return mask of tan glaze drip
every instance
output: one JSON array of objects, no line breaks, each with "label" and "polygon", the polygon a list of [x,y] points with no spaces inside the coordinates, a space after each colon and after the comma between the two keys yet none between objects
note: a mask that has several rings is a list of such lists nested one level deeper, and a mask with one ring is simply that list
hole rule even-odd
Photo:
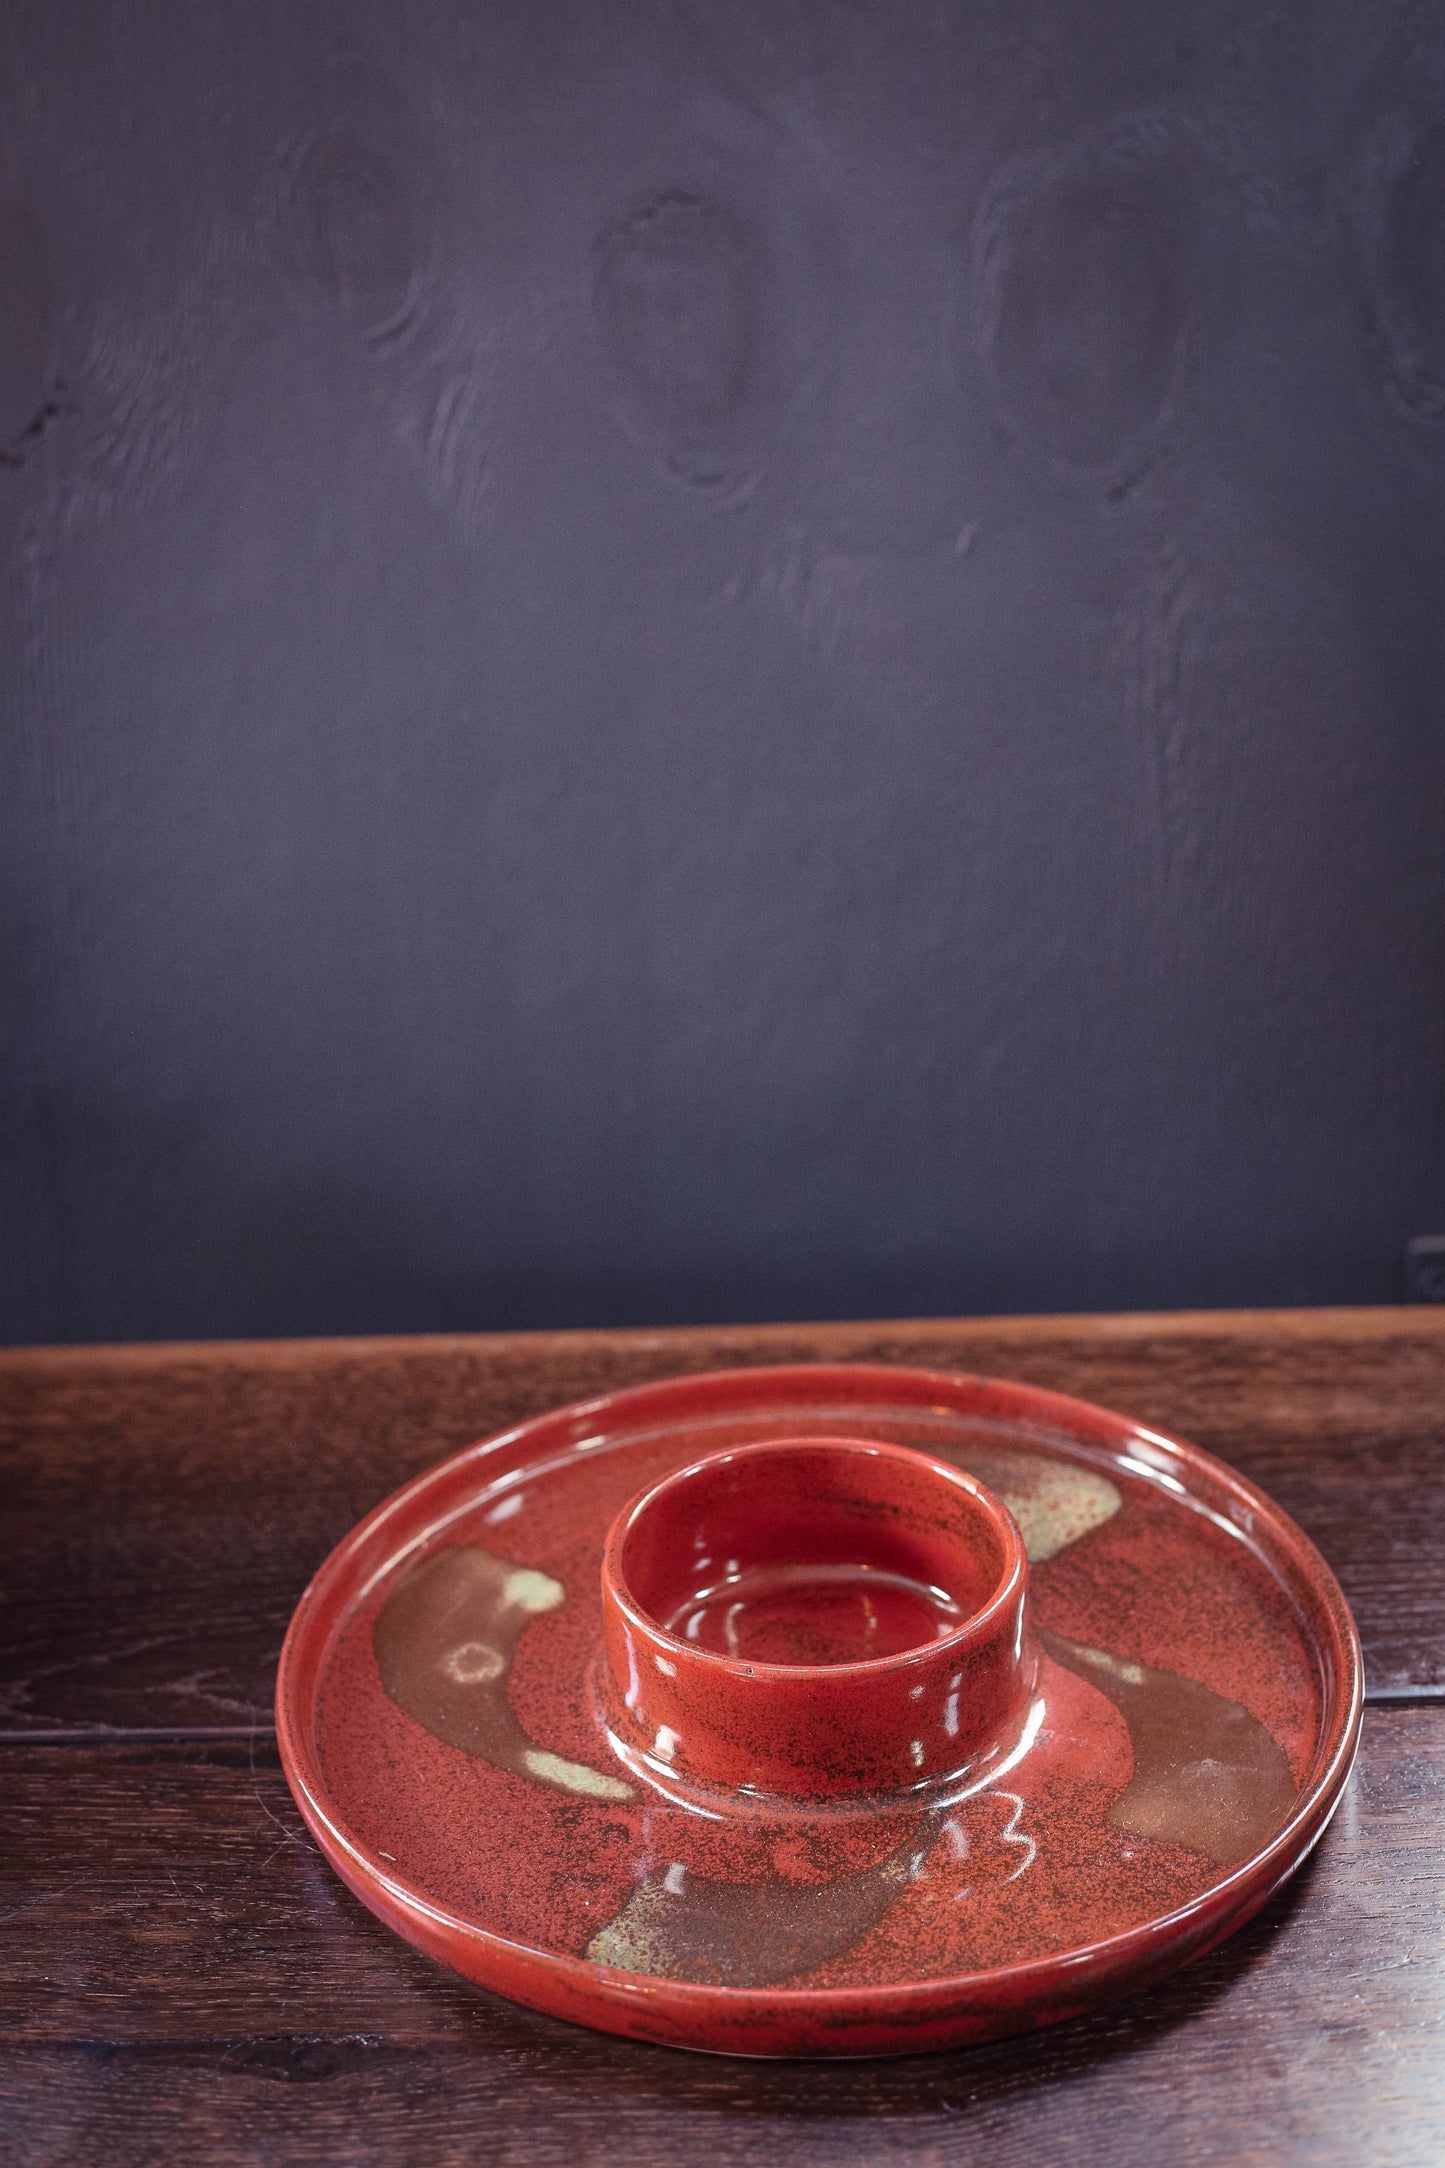
[{"label": "tan glaze drip", "polygon": [[1114,1483],[1088,1469],[1002,1448],[979,1448],[963,1445],[930,1445],[930,1450],[979,1479],[1001,1499],[1016,1519],[1030,1564],[1043,1563],[1111,1518],[1121,1508],[1122,1498]]},{"label": "tan glaze drip", "polygon": [[434,1737],[501,1768],[582,1796],[605,1801],[630,1800],[634,1788],[621,1779],[565,1759],[538,1745],[518,1723],[506,1687],[516,1645],[530,1620],[561,1605],[566,1593],[559,1583],[539,1571],[497,1557],[478,1546],[441,1550],[401,1581],[378,1615],[371,1635],[382,1686],[391,1699]]},{"label": "tan glaze drip", "polygon": [[732,1884],[694,1876],[679,1862],[643,1881],[614,1919],[591,1939],[584,1954],[591,1961],[650,1976],[721,1986],[768,1986],[808,1971],[842,1954],[883,1919],[902,1890],[921,1868],[935,1835],[930,1815],[897,1847],[869,1867],[821,1885],[799,1885],[774,1876],[758,1883]]},{"label": "tan glaze drip", "polygon": [[1135,1759],[1135,1774],[1110,1811],[1109,1819],[1118,1828],[1152,1839],[1189,1846],[1228,1868],[1259,1850],[1284,1822],[1298,1795],[1286,1758],[1270,1732],[1244,1707],[1181,1675],[1149,1667],[1039,1628],[1039,1639],[1051,1658],[1105,1693],[1125,1718]]}]

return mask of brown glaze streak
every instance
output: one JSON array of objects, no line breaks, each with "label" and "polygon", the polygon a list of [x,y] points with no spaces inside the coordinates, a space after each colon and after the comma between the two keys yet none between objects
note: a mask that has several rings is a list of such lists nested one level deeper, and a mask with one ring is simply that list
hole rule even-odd
[{"label": "brown glaze streak", "polygon": [[499,1558],[477,1546],[462,1546],[439,1551],[402,1580],[383,1607],[373,1626],[373,1647],[383,1688],[391,1699],[434,1737],[499,1767],[587,1797],[616,1802],[632,1797],[632,1787],[621,1779],[569,1761],[538,1745],[519,1724],[506,1685],[516,1645],[531,1618],[556,1608],[566,1599],[562,1585],[538,1570]]},{"label": "brown glaze streak", "polygon": [[776,1877],[743,1885],[695,1877],[679,1862],[643,1882],[612,1921],[591,1939],[585,1953],[589,1960],[646,1975],[723,1986],[768,1986],[807,1972],[842,1953],[884,1918],[902,1889],[920,1869],[935,1832],[925,1823],[882,1859],[857,1872],[817,1885],[801,1885]]},{"label": "brown glaze streak", "polygon": [[1111,1808],[1109,1819],[1117,1827],[1148,1838],[1186,1845],[1228,1868],[1259,1850],[1283,1823],[1298,1794],[1284,1754],[1267,1728],[1242,1706],[1179,1674],[1151,1668],[1040,1628],[1039,1637],[1051,1658],[1101,1690],[1124,1715],[1135,1759],[1134,1776]]}]

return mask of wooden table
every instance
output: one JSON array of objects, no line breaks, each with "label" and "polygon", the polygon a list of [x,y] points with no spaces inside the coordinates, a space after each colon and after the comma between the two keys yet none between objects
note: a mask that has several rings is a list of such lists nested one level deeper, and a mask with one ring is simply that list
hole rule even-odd
[{"label": "wooden table", "polygon": [[[0,2153],[26,2163],[457,2161],[524,2163],[960,2162],[1425,2164],[1445,2161],[1445,1310],[1049,1319],[14,1352],[0,1356],[4,1562],[0,1729]],[[826,1357],[893,1360],[1014,1375],[1114,1405],[1212,1448],[1266,1486],[1311,1532],[1342,1578],[1364,1635],[1369,1691],[1361,1764],[1325,1845],[1254,1926],[1160,1991],[1082,2022],[997,2047],[893,2063],[768,2065],[692,2056],[585,2033],[470,1990],[394,1940],[332,1877],[301,1827],[278,1766],[271,1720],[272,1671],[288,1614],[315,1563],[368,1505],[437,1455],[549,1404],[685,1369]]]}]

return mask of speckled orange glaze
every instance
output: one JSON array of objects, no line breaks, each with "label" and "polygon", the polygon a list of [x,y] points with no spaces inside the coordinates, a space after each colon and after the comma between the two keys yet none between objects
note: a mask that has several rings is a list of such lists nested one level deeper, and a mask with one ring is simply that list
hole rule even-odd
[{"label": "speckled orange glaze", "polygon": [[283,1761],[304,1815],[342,1878],[392,1927],[466,1976],[549,2012],[645,2039],[749,2054],[895,2054],[1025,2030],[1155,1979],[1240,1926],[1308,1853],[1337,1802],[1359,1736],[1359,1642],[1335,1581],[1306,1538],[1260,1493],[1211,1457],[1097,1408],[1022,1386],[892,1368],[819,1366],[686,1378],[552,1413],[440,1463],[382,1505],[334,1551],[301,1601],[284,1648],[276,1700]]}]

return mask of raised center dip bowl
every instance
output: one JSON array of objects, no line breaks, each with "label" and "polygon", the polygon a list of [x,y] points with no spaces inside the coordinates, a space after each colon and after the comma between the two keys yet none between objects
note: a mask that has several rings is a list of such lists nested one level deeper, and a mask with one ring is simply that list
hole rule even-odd
[{"label": "raised center dip bowl", "polygon": [[1023,1633],[1027,1563],[1014,1518],[984,1486],[955,1467],[905,1447],[846,1438],[804,1438],[750,1445],[713,1454],[662,1478],[621,1512],[610,1530],[602,1563],[602,1616],[614,1733],[626,1756],[663,1775],[752,1792],[808,1797],[903,1792],[963,1771],[1019,1723],[1037,1663]]}]

